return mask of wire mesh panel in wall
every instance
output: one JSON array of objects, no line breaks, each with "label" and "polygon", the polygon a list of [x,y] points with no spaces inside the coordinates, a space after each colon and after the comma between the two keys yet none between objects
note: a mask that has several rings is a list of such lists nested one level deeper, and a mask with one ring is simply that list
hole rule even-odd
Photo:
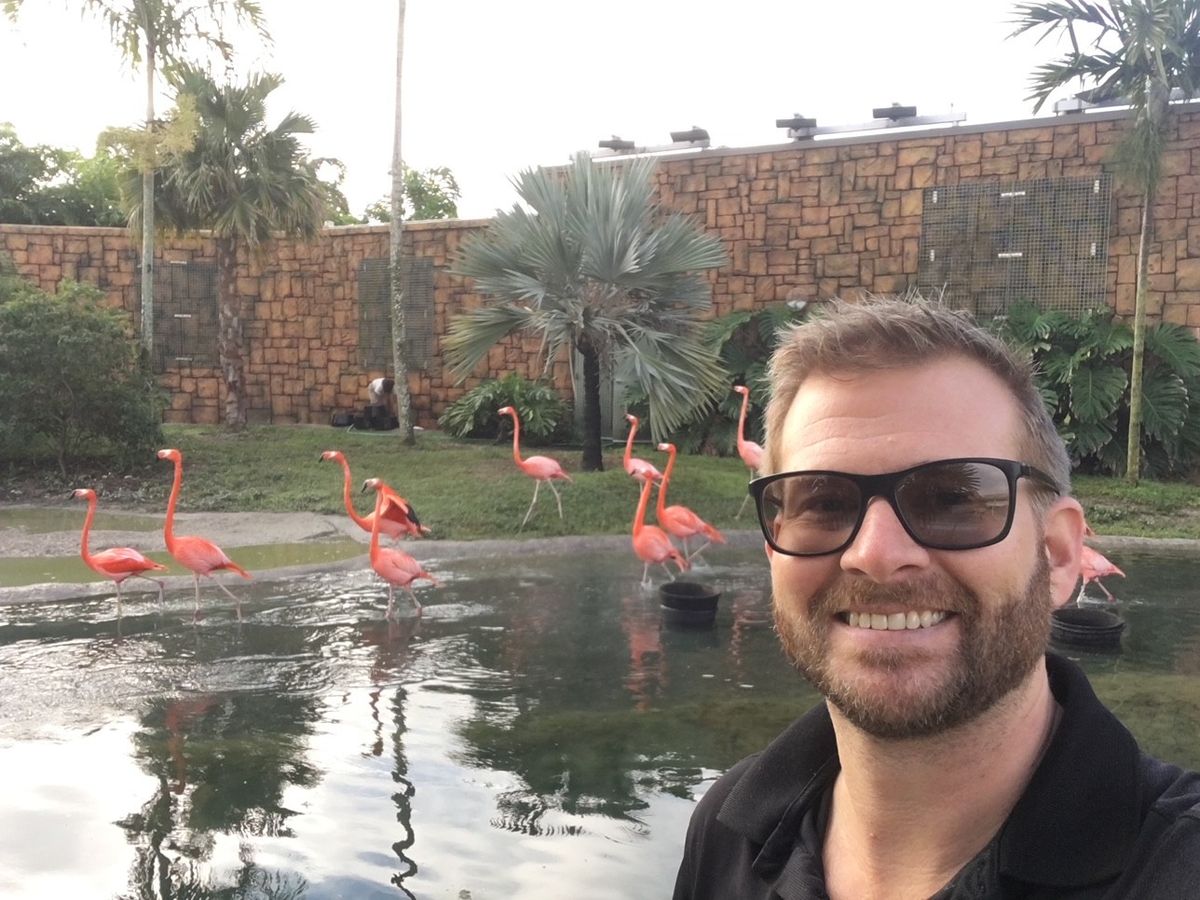
[{"label": "wire mesh panel in wall", "polygon": [[218,315],[216,291],[216,266],[210,263],[188,262],[161,262],[155,267],[154,290],[154,365],[157,372],[188,366],[216,366],[218,362]]},{"label": "wire mesh panel in wall", "polygon": [[942,300],[951,307],[967,309],[984,318],[999,315],[1019,301],[1032,301],[1041,308],[1077,313],[1106,304],[1107,253],[1111,202],[1111,176],[1081,179],[1049,179],[1015,183],[970,183],[925,189],[918,284],[927,297],[942,292]]},{"label": "wire mesh panel in wall", "polygon": [[[359,343],[362,365],[365,369],[390,371],[393,367],[391,313],[390,268],[389,259],[366,259],[358,267]],[[432,358],[434,347],[433,262],[428,258],[416,258],[402,261],[403,295],[406,337],[406,364],[411,369],[425,369]]]}]

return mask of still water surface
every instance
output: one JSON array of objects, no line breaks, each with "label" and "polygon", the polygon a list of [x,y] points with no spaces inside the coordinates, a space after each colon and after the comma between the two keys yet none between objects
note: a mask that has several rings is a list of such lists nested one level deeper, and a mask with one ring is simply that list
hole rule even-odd
[{"label": "still water surface", "polygon": [[[110,598],[0,609],[0,897],[193,898],[232,896],[272,898],[616,898],[668,896],[694,800],[720,771],[762,745],[816,698],[782,660],[769,624],[766,569],[760,550],[721,550],[702,575],[725,592],[714,629],[680,631],[663,626],[655,597],[637,587],[641,568],[627,552],[457,560],[431,564],[444,586],[423,591],[425,614],[384,622],[385,591],[368,572],[329,573],[272,585],[232,584],[246,602],[246,621],[238,625],[226,597],[205,588],[205,615],[193,623],[191,589],[170,592],[162,610],[152,595],[134,595],[118,623]],[[1155,753],[1200,767],[1200,561],[1119,557],[1130,578],[1111,581],[1129,625],[1123,654],[1082,656],[1099,689]]]}]

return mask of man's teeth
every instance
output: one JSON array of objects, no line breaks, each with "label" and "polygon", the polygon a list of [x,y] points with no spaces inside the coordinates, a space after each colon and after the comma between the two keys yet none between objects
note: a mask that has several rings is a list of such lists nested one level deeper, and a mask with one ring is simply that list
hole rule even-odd
[{"label": "man's teeth", "polygon": [[888,614],[873,614],[852,612],[843,615],[846,622],[852,627],[875,630],[911,630],[930,627],[943,621],[947,616],[947,612],[926,610],[919,612],[913,611]]}]

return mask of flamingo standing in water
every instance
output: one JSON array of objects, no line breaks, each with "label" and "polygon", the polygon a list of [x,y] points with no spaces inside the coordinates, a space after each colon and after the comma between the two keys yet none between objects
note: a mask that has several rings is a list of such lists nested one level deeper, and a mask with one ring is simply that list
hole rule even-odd
[{"label": "flamingo standing in water", "polygon": [[[431,531],[421,524],[411,504],[385,484],[381,492],[384,496],[383,519],[380,524],[381,533],[395,540],[408,535],[419,538]],[[369,534],[372,530],[375,514],[373,512],[364,517],[356,513],[351,494],[351,474],[349,465],[343,453],[337,450],[330,450],[322,453],[318,460],[334,460],[340,463],[344,473],[343,496],[345,507],[350,518],[361,528]]]},{"label": "flamingo standing in water", "polygon": [[119,618],[122,614],[122,582],[131,577],[138,577],[155,583],[158,587],[160,604],[163,600],[163,582],[143,574],[149,571],[166,571],[166,566],[149,559],[135,549],[127,547],[110,548],[93,555],[89,551],[89,535],[97,505],[97,495],[93,489],[75,489],[71,496],[76,499],[87,499],[88,507],[81,538],[81,558],[89,568],[114,581],[117,592],[117,613]]},{"label": "flamingo standing in water", "polygon": [[[193,573],[195,592],[195,611],[199,613],[199,577],[202,575],[211,579],[214,571],[231,570],[247,579],[251,577],[249,573],[231,560],[216,544],[196,536],[176,536],[174,532],[174,517],[181,486],[183,461],[182,454],[178,449],[163,449],[156,452],[159,459],[172,461],[174,465],[174,480],[169,498],[164,529],[164,539],[168,551],[175,560]],[[212,582],[235,601],[238,620],[243,619],[240,599],[214,578]]]},{"label": "flamingo standing in water", "polygon": [[513,423],[513,457],[516,464],[524,473],[535,480],[535,489],[532,501],[521,524],[522,529],[527,522],[535,506],[541,483],[548,483],[555,496],[561,520],[563,517],[560,494],[553,482],[557,479],[572,481],[556,460],[543,456],[533,456],[521,459],[519,444],[520,424],[518,414],[514,407],[506,406],[498,409],[498,414],[511,416]]},{"label": "flamingo standing in water", "polygon": [[[688,507],[681,505],[666,506],[666,496],[669,485],[669,481],[675,465],[677,452],[674,443],[659,443],[657,449],[668,453],[668,462],[658,493],[656,515],[658,522],[666,532],[682,541],[684,555],[689,561],[700,553],[711,543],[726,543],[723,534]],[[695,551],[688,553],[688,538],[699,534],[708,540]]]},{"label": "flamingo standing in water", "polygon": [[662,473],[648,461],[631,456],[635,435],[639,426],[639,418],[626,412],[625,417],[630,424],[624,455],[623,466],[626,472],[640,483],[648,478],[655,482],[660,482],[663,477]]},{"label": "flamingo standing in water", "polygon": [[[750,478],[754,477],[762,462],[763,449],[759,444],[745,439],[745,422],[747,415],[750,397],[750,392],[748,387],[744,385],[734,385],[732,390],[742,396],[742,400],[738,423],[736,444],[738,453],[744,463],[750,470]],[[750,500],[747,492],[735,518],[740,518],[745,506]]]},{"label": "flamingo standing in water", "polygon": [[382,513],[390,489],[381,479],[373,478],[365,481],[361,490],[376,490],[376,498],[369,555],[372,568],[388,584],[389,596],[386,618],[394,618],[394,587],[399,586],[409,594],[419,615],[422,607],[411,586],[412,582],[419,578],[427,579],[436,586],[440,583],[422,568],[421,564],[410,555],[394,548],[385,548],[380,546],[379,536],[381,532],[383,518]]},{"label": "flamingo standing in water", "polygon": [[675,579],[666,564],[667,559],[673,560],[681,573],[689,568],[688,560],[681,555],[662,528],[644,523],[644,517],[653,483],[648,479],[642,483],[640,495],[632,526],[632,545],[635,553],[644,563],[643,575],[641,583],[644,588],[650,586],[649,567],[652,563],[661,564],[670,579]]},{"label": "flamingo standing in water", "polygon": [[[1082,582],[1079,593],[1076,599],[1077,603],[1082,599],[1088,583],[1093,582],[1098,586],[1110,602],[1115,602],[1115,596],[1103,585],[1099,579],[1113,575],[1125,577],[1125,573],[1099,552],[1085,544],[1083,545],[1080,559]],[[1094,537],[1095,533],[1090,526],[1085,523],[1085,536]]]}]

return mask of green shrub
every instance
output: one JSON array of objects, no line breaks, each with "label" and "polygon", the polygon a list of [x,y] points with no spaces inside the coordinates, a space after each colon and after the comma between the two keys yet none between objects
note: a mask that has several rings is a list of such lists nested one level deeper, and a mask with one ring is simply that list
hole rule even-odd
[{"label": "green shrub", "polygon": [[454,437],[500,438],[511,434],[510,420],[497,414],[499,408],[512,405],[520,416],[522,440],[534,445],[570,441],[573,426],[570,406],[562,400],[552,388],[542,383],[525,379],[514,372],[502,378],[485,383],[471,390],[449,406],[439,419],[440,426]]},{"label": "green shrub", "polygon": [[160,443],[162,395],[123,314],[99,307],[100,292],[93,287],[64,280],[57,295],[47,295],[16,279],[2,279],[0,289],[0,458],[20,463],[51,455],[65,477],[69,468],[83,460],[108,460],[123,468],[147,458]]},{"label": "green shrub", "polygon": [[[1038,385],[1071,454],[1073,465],[1086,474],[1121,474],[1126,460],[1129,373],[1132,363],[1132,332],[1128,326],[1114,321],[1111,311],[1092,311],[1077,319],[1055,311],[1043,311],[1026,302],[1012,308],[995,326],[1002,337],[1031,353],[1038,370]],[[1188,476],[1200,462],[1200,343],[1185,329],[1167,322],[1147,329],[1142,392],[1144,417],[1142,448],[1144,474],[1153,478]]]}]

